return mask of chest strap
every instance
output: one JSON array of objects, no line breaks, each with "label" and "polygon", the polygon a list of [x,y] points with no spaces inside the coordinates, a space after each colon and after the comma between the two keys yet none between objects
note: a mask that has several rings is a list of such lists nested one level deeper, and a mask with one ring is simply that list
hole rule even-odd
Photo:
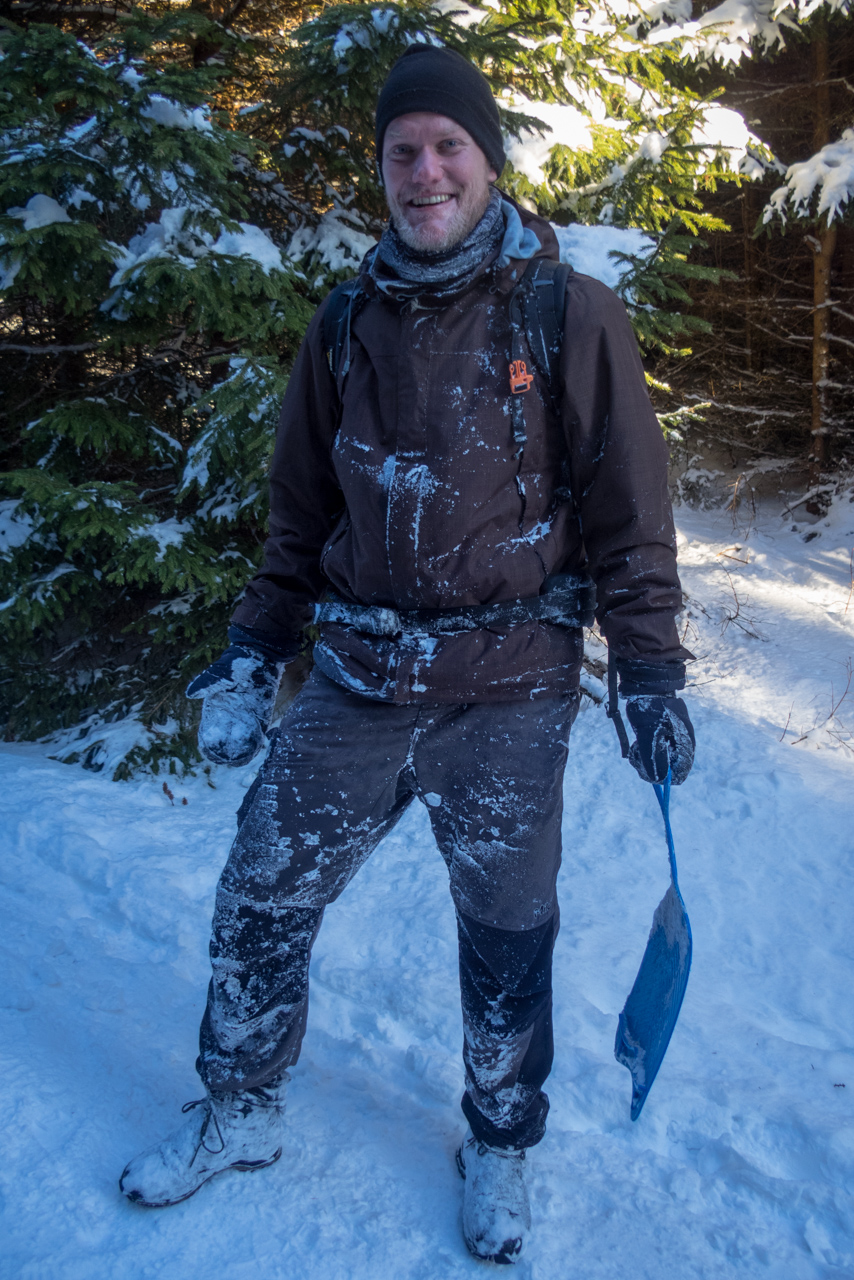
[{"label": "chest strap", "polygon": [[329,598],[316,606],[314,622],[343,624],[370,635],[391,638],[409,635],[438,636],[487,628],[504,629],[518,626],[530,621],[543,621],[570,628],[589,627],[594,619],[596,599],[595,585],[589,577],[571,574],[555,574],[547,578],[540,596],[485,605],[462,606],[439,609],[400,610],[382,606],[366,606],[350,603],[330,591]]}]

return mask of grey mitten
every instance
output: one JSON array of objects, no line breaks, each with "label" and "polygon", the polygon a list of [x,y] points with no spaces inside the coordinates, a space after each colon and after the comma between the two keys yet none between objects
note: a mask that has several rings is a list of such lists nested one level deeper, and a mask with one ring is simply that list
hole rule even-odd
[{"label": "grey mitten", "polygon": [[686,779],[693,764],[696,737],[683,699],[671,696],[639,694],[626,697],[627,716],[636,734],[636,740],[629,748],[628,759],[644,781],[662,784],[670,768],[672,784],[678,785]]},{"label": "grey mitten", "polygon": [[187,698],[203,700],[198,740],[201,753],[212,762],[232,766],[241,766],[251,761],[264,743],[266,731],[272,717],[285,662],[277,662],[246,646],[232,644],[220,658],[191,682],[186,691]]}]

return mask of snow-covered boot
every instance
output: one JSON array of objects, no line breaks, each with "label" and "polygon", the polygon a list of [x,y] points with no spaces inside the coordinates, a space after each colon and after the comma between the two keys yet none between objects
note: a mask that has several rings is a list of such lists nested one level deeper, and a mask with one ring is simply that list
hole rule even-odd
[{"label": "snow-covered boot", "polygon": [[531,1225],[531,1214],[525,1179],[525,1150],[494,1148],[477,1141],[470,1130],[457,1154],[458,1169],[465,1180],[463,1216],[463,1232],[466,1245],[473,1255],[482,1260],[503,1264],[515,1263],[521,1253]]},{"label": "snow-covered boot", "polygon": [[159,1144],[148,1149],[129,1163],[120,1177],[120,1190],[131,1200],[145,1207],[166,1207],[188,1198],[213,1176],[229,1169],[247,1171],[270,1166],[281,1156],[284,1103],[284,1081],[238,1092],[212,1094],[184,1106],[183,1112],[193,1112],[184,1125]]}]

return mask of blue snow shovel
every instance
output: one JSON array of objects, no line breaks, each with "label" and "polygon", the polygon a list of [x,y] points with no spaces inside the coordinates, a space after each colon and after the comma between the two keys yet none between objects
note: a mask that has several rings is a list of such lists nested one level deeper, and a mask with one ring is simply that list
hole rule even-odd
[{"label": "blue snow shovel", "polygon": [[[653,784],[663,817],[670,865],[671,883],[655,912],[647,945],[636,979],[619,1018],[615,1044],[615,1056],[632,1074],[631,1120],[637,1120],[663,1060],[679,1015],[689,976],[692,956],[692,937],[690,923],[678,885],[675,851],[669,816],[671,779],[669,771],[663,784]],[[628,741],[617,704],[615,670],[613,679],[609,670],[610,696],[608,714],[614,721],[625,757],[628,752]]]}]

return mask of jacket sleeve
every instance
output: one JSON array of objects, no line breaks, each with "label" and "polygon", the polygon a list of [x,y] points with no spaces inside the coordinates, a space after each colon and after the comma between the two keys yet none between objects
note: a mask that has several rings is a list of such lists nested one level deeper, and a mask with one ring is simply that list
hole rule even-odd
[{"label": "jacket sleeve", "polygon": [[571,484],[589,569],[597,587],[597,619],[626,686],[629,675],[650,667],[664,676],[663,665],[671,669],[675,679],[664,681],[674,688],[684,685],[683,659],[692,657],[680,644],[674,618],[681,607],[681,589],[676,566],[676,543],[667,483],[667,449],[648,396],[637,346],[623,303],[610,289],[592,278],[576,275],[568,283],[562,363],[564,386],[564,421],[570,455]]},{"label": "jacket sleeve", "polygon": [[309,623],[324,586],[320,560],[323,548],[345,505],[332,464],[331,451],[339,413],[338,394],[322,347],[322,320],[325,302],[313,317],[293,367],[281,411],[270,475],[270,517],[263,564],[249,583],[233,615],[231,624],[256,636],[264,636],[291,658],[298,653],[303,628]]}]

